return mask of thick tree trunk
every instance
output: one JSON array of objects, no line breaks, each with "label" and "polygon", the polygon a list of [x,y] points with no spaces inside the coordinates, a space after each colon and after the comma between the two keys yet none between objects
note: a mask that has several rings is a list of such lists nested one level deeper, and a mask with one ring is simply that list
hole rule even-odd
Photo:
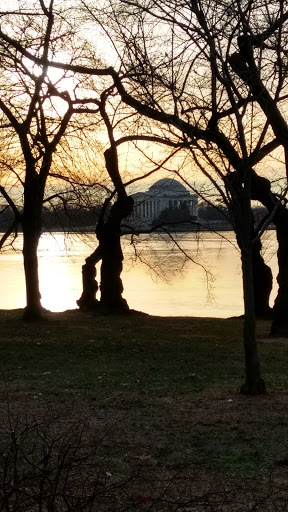
[{"label": "thick tree trunk", "polygon": [[121,245],[121,221],[131,213],[133,206],[133,199],[127,196],[118,197],[117,201],[112,206],[106,223],[98,223],[96,232],[99,242],[102,257],[101,274],[101,282],[100,286],[101,294],[100,302],[105,308],[121,310],[129,310],[127,302],[122,296],[123,290],[123,286],[121,278],[121,274],[123,266],[123,255]]},{"label": "thick tree trunk", "polygon": [[253,244],[252,253],[253,281],[254,294],[255,312],[256,318],[272,318],[272,310],[269,304],[269,300],[272,289],[273,279],[271,270],[269,266],[265,264],[264,260],[261,253],[262,244],[260,240],[256,240]]},{"label": "thick tree trunk", "polygon": [[105,232],[101,236],[101,250],[102,254],[101,277],[101,282],[100,286],[101,294],[100,303],[107,308],[128,310],[129,308],[127,302],[122,296],[123,290],[123,286],[121,276],[123,265],[123,256],[120,237],[120,231],[112,229],[110,225],[106,226]]},{"label": "thick tree trunk", "polygon": [[24,205],[22,218],[23,234],[23,250],[24,268],[26,288],[26,306],[24,314],[24,319],[28,320],[32,320],[41,318],[42,309],[41,302],[41,297],[39,285],[38,262],[37,250],[41,234],[42,220],[41,221],[43,198],[44,190],[40,182],[38,174],[32,169],[27,170],[24,192]]},{"label": "thick tree trunk", "polygon": [[279,287],[277,296],[275,300],[273,311],[273,320],[270,333],[272,336],[288,337],[288,210],[283,206],[281,205],[275,214],[274,219],[276,229],[278,244],[278,249],[277,253],[279,270],[277,280]]},{"label": "thick tree trunk", "polygon": [[245,382],[241,388],[241,392],[247,394],[261,394],[265,393],[265,383],[261,377],[260,366],[256,336],[255,293],[253,267],[253,263],[255,266],[255,258],[258,258],[259,250],[259,245],[255,244],[255,239],[253,221],[253,215],[251,205],[251,174],[250,169],[245,167],[237,172],[230,174],[226,184],[229,186],[232,201],[231,205],[235,223],[235,231],[237,239],[241,252],[243,289],[244,307],[244,318],[243,339],[245,358]]},{"label": "thick tree trunk", "polygon": [[[121,221],[131,213],[133,206],[133,200],[126,196],[118,199],[111,208],[106,222],[101,215],[97,225],[96,232],[99,244],[96,250],[87,259],[82,268],[83,293],[77,303],[81,310],[94,310],[100,307],[109,310],[127,311],[129,308],[126,300],[122,297],[123,287],[121,276],[123,265],[123,255],[121,245]],[[96,294],[98,290],[98,284],[96,280],[96,264],[102,259],[101,270],[101,280],[100,289],[101,293],[100,302],[96,299]],[[104,204],[104,213],[107,207]]]},{"label": "thick tree trunk", "polygon": [[96,297],[97,292],[99,287],[96,278],[96,267],[97,263],[101,260],[101,254],[100,247],[96,247],[98,248],[87,258],[86,257],[85,263],[82,267],[82,285],[83,289],[81,297],[77,301],[78,306],[82,310],[93,310],[98,306],[99,302]]},{"label": "thick tree trunk", "polygon": [[[269,266],[265,264],[264,260],[261,254],[262,242],[257,240],[253,243],[252,250],[252,261],[253,281],[252,283],[253,289],[255,316],[258,319],[272,319],[272,309],[269,304],[270,295],[272,290],[273,281],[272,272]],[[236,233],[238,244],[240,247],[240,240]]]},{"label": "thick tree trunk", "polygon": [[24,316],[25,319],[30,320],[37,319],[41,317],[42,308],[41,303],[41,297],[39,285],[38,262],[37,250],[40,237],[40,232],[33,232],[33,228],[30,227],[26,228],[23,225],[23,251],[24,267],[26,287],[26,306]]},{"label": "thick tree trunk", "polygon": [[[272,290],[273,281],[272,272],[269,266],[265,264],[265,262],[261,254],[262,245],[261,240],[257,240],[257,232],[255,232],[253,215],[251,210],[251,216],[247,218],[247,222],[251,222],[251,240],[254,240],[252,247],[253,286],[254,288],[254,302],[256,318],[271,318],[272,314],[272,311],[269,304],[270,295]],[[232,185],[234,181],[238,188],[239,186],[237,173],[230,173],[227,183]],[[235,226],[235,231],[238,244],[240,248],[242,243],[241,238],[241,234]],[[255,192],[254,189],[256,180],[254,179],[259,177],[251,171],[252,183],[253,186],[251,192]],[[237,203],[241,195],[241,191],[232,209],[232,215],[234,215],[234,210],[238,211]],[[246,228],[241,222],[241,231]],[[256,199],[255,194],[251,194],[253,199]],[[239,209],[238,216],[243,216]],[[257,200],[261,200],[258,196]]]},{"label": "thick tree trunk", "polygon": [[277,280],[279,287],[277,296],[274,305],[272,314],[273,320],[270,334],[274,336],[288,337],[288,211],[285,206],[279,203],[277,197],[271,192],[271,185],[268,179],[259,176],[255,173],[252,174],[252,197],[260,201],[267,209],[271,215],[274,213],[273,219],[276,229],[278,244],[278,249],[277,254],[279,270]]},{"label": "thick tree trunk", "polygon": [[244,340],[245,362],[245,374],[246,372],[245,382],[241,388],[242,393],[254,395],[265,393],[265,384],[261,376],[256,336],[255,304],[254,303],[253,272],[252,257],[252,246],[251,249],[241,251],[243,281],[244,307]]}]

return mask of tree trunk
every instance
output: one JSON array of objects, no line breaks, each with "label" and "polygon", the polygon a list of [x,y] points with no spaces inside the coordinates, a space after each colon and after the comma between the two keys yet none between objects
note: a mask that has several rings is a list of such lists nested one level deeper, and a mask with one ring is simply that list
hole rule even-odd
[{"label": "tree trunk", "polygon": [[118,197],[117,200],[112,206],[106,223],[98,223],[96,232],[98,239],[102,258],[101,273],[101,282],[100,287],[101,293],[100,304],[109,309],[125,310],[129,309],[127,302],[122,296],[123,290],[123,286],[121,278],[121,274],[123,266],[123,255],[121,245],[121,221],[131,213],[133,206],[133,199],[126,196]]},{"label": "tree trunk", "polygon": [[[265,264],[265,262],[261,254],[262,244],[260,238],[258,241],[254,225],[254,218],[252,210],[250,211],[251,215],[247,217],[247,222],[251,222],[251,233],[247,239],[247,243],[251,243],[253,237],[252,252],[253,282],[254,292],[254,302],[256,318],[271,318],[272,314],[272,311],[269,304],[269,300],[272,289],[273,281],[272,272],[269,266]],[[238,188],[237,199],[234,197],[233,207],[231,213],[235,219],[235,213],[240,218],[242,218],[243,210],[239,204],[238,206],[238,201],[242,194],[241,187],[239,187],[238,177],[236,172],[228,174],[227,183],[230,186],[235,186]],[[254,187],[258,176],[251,169],[252,185],[251,193],[252,199],[256,199]],[[242,243],[242,236],[236,224],[234,228],[239,248]],[[240,222],[240,230],[246,230],[244,223]],[[251,205],[246,206],[251,209]],[[261,201],[260,197],[256,198]]]},{"label": "tree trunk", "polygon": [[[96,229],[96,233],[99,243],[97,249],[86,259],[86,263],[82,268],[82,275],[83,291],[81,296],[77,303],[81,310],[94,310],[100,307],[110,310],[127,311],[129,308],[126,300],[122,297],[123,287],[121,276],[123,265],[123,255],[121,245],[121,221],[131,213],[133,206],[133,199],[126,196],[119,198],[113,205],[108,215],[108,219],[104,221],[104,214],[108,203],[104,204]],[[96,299],[96,294],[98,290],[98,284],[96,280],[96,264],[102,259],[101,270],[101,280],[100,289],[101,293],[100,302]]]},{"label": "tree trunk", "polygon": [[255,305],[254,301],[253,272],[252,257],[252,247],[249,249],[242,249],[241,252],[242,267],[243,283],[244,305],[244,338],[245,364],[245,371],[246,375],[245,382],[240,389],[242,393],[254,395],[265,393],[265,383],[261,377],[256,335]]},{"label": "tree trunk", "polygon": [[35,232],[30,228],[25,228],[23,225],[23,249],[24,267],[26,287],[26,306],[24,316],[25,320],[32,320],[40,318],[42,310],[41,301],[41,296],[39,286],[38,263],[37,249],[40,237],[40,232]]},{"label": "tree trunk", "polygon": [[24,268],[26,288],[26,306],[24,314],[24,319],[28,320],[32,320],[41,318],[42,309],[41,302],[41,297],[39,285],[38,262],[37,250],[41,234],[42,220],[41,221],[43,198],[44,190],[40,183],[38,175],[35,171],[30,169],[26,176],[24,191],[24,205],[22,218],[23,234],[23,250]]},{"label": "tree trunk", "polygon": [[[272,319],[272,310],[269,304],[269,300],[272,289],[273,280],[271,268],[265,263],[261,253],[262,244],[260,240],[254,240],[252,247],[251,259],[252,265],[253,279],[252,283],[254,300],[255,317],[259,319]],[[236,236],[239,247],[241,247],[241,241],[236,232]]]},{"label": "tree trunk", "polygon": [[99,245],[94,252],[87,258],[86,257],[85,263],[82,267],[82,285],[83,289],[81,297],[77,301],[78,306],[82,310],[93,310],[98,306],[99,302],[96,297],[98,289],[98,283],[96,279],[96,265],[101,259],[101,253]]},{"label": "tree trunk", "polygon": [[260,366],[256,336],[255,293],[253,269],[253,263],[255,266],[255,257],[258,258],[259,250],[259,245],[254,246],[255,235],[254,234],[253,215],[251,205],[251,174],[250,169],[245,167],[238,171],[229,175],[227,181],[231,195],[231,203],[235,224],[235,231],[239,247],[241,251],[244,309],[243,339],[245,358],[245,382],[240,389],[242,393],[254,395],[265,393],[265,383],[261,377]]},{"label": "tree trunk", "polygon": [[271,270],[269,266],[265,264],[264,260],[261,254],[262,243],[259,239],[253,242],[252,255],[253,279],[255,311],[256,318],[272,318],[272,310],[269,304],[269,300],[272,289],[273,279]]},{"label": "tree trunk", "polygon": [[270,334],[274,336],[288,337],[288,211],[285,206],[279,203],[278,199],[271,190],[271,185],[269,180],[259,176],[254,172],[252,175],[252,197],[263,204],[271,215],[274,213],[273,220],[275,225],[278,243],[278,249],[277,253],[279,272],[277,277],[277,281],[279,286],[278,293],[274,305],[272,314],[273,318]]},{"label": "tree trunk", "polygon": [[126,310],[129,309],[127,302],[122,296],[123,290],[123,286],[121,276],[123,265],[123,256],[120,237],[120,231],[113,229],[112,226],[107,223],[105,232],[101,234],[101,242],[100,240],[102,254],[101,277],[101,282],[100,287],[101,293],[100,304],[107,308],[118,309],[122,309]]},{"label": "tree trunk", "polygon": [[278,249],[277,254],[279,270],[277,280],[279,287],[277,297],[276,297],[273,309],[273,320],[270,333],[272,336],[287,337],[288,339],[288,210],[283,206],[281,204],[274,217],[278,243]]}]

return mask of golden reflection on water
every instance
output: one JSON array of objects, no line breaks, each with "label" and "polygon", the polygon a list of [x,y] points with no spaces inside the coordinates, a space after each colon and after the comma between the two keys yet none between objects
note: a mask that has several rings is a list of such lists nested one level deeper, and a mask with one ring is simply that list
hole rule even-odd
[{"label": "golden reflection on water", "polygon": [[[171,316],[207,316],[224,317],[242,314],[243,308],[240,256],[238,250],[228,240],[235,242],[234,233],[224,233],[227,240],[219,238],[216,234],[202,233],[199,239],[195,233],[179,234],[177,242],[189,255],[194,261],[188,260],[167,237],[151,236],[147,241],[143,236],[135,245],[140,259],[135,260],[135,249],[130,243],[130,239],[123,239],[123,248],[125,256],[123,272],[124,296],[131,308],[156,315]],[[39,246],[39,272],[43,306],[53,311],[59,311],[76,308],[76,300],[81,296],[81,267],[87,256],[94,250],[96,241],[94,234],[68,236],[62,233],[42,234]],[[7,250],[0,254],[0,274],[2,293],[0,297],[0,309],[25,307],[25,291],[21,247],[22,241],[20,236],[17,242],[18,251]],[[270,231],[266,235],[265,247],[274,276],[278,273],[274,243],[275,233]],[[272,304],[276,293],[275,281],[271,300]]]}]

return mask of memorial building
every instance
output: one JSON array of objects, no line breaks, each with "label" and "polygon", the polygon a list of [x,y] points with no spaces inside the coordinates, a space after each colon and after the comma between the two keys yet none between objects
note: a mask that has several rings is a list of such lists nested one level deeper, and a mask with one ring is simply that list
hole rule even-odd
[{"label": "memorial building", "polygon": [[192,194],[188,189],[177,180],[169,178],[164,178],[156,182],[145,192],[139,192],[132,195],[134,202],[134,208],[129,220],[136,227],[142,229],[148,229],[152,227],[158,219],[165,218],[164,212],[172,219],[174,214],[176,220],[177,215],[182,212],[183,219],[186,218],[186,221],[197,221],[198,217],[198,198],[196,194]]}]

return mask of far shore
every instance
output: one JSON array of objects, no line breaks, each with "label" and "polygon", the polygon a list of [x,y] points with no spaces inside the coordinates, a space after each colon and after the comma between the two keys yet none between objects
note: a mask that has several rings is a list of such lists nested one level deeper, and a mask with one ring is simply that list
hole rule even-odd
[{"label": "far shore", "polygon": [[[230,223],[219,221],[208,221],[203,219],[198,222],[194,224],[190,225],[185,225],[182,227],[178,225],[170,225],[164,226],[166,230],[170,228],[172,232],[186,233],[193,232],[202,232],[233,231],[233,227]],[[52,226],[48,228],[44,226],[42,230],[43,233],[57,232],[76,233],[80,233],[95,234],[96,226],[91,225],[83,226],[62,226]],[[154,231],[149,230],[137,231],[136,234],[141,234],[158,233],[164,232],[159,228]],[[135,232],[129,230],[125,227],[123,230],[123,235],[135,234]],[[275,226],[272,222],[265,230],[275,230]],[[18,233],[23,234],[20,227]],[[2,230],[4,233],[4,229],[2,226]]]}]

